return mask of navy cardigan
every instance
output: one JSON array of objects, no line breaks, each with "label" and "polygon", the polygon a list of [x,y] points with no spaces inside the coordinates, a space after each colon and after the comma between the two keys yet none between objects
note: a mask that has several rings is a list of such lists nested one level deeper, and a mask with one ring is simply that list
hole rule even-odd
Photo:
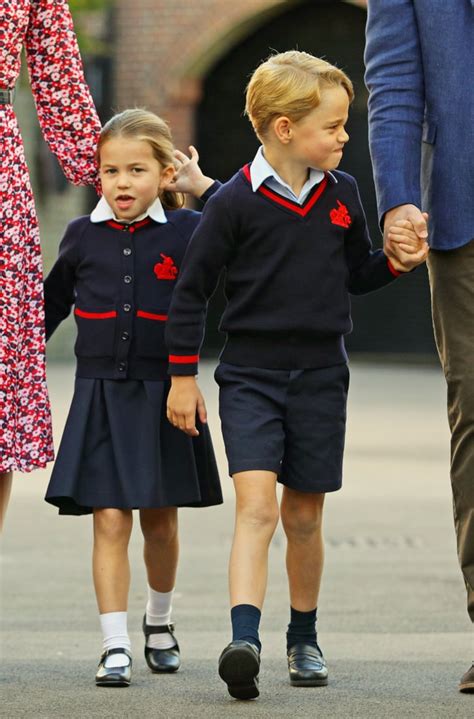
[{"label": "navy cardigan", "polygon": [[[181,270],[181,266],[188,242],[201,217],[201,213],[185,209],[166,211],[167,223],[157,223],[150,219],[128,225],[113,221],[92,223],[89,216],[79,217],[70,223],[60,245],[59,256],[45,281],[46,335],[48,339],[62,320],[67,317],[73,305],[77,329],[75,352],[77,359],[77,376],[91,378],[163,380],[167,378],[167,352],[164,342],[164,330],[173,289]],[[216,181],[201,199],[205,201],[220,185]]]}]

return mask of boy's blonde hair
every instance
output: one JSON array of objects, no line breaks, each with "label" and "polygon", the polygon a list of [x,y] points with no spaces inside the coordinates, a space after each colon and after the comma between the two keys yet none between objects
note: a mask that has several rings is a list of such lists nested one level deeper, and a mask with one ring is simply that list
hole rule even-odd
[{"label": "boy's blonde hair", "polygon": [[[97,159],[100,164],[100,152],[102,147],[108,140],[122,137],[147,142],[151,147],[155,158],[163,168],[175,164],[173,155],[174,147],[169,126],[164,120],[153,113],[144,109],[135,108],[126,110],[113,116],[104,126],[100,134],[97,150]],[[182,194],[165,190],[160,193],[160,199],[165,209],[178,209],[184,205],[184,198]]]},{"label": "boy's blonde hair", "polygon": [[247,86],[245,112],[249,118],[258,137],[262,140],[265,136],[272,120],[280,116],[285,116],[296,123],[320,104],[322,88],[341,86],[345,89],[351,103],[354,97],[353,84],[343,71],[322,59],[305,52],[293,50],[273,55],[268,58],[255,70]]}]

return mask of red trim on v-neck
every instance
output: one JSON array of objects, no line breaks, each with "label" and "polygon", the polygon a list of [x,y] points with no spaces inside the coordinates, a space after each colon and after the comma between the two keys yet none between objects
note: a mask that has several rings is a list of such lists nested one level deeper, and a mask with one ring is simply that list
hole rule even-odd
[{"label": "red trim on v-neck", "polygon": [[[272,201],[290,210],[303,217],[306,216],[316,203],[326,188],[328,182],[326,174],[324,178],[316,188],[313,194],[306,199],[304,204],[300,205],[284,197],[261,184],[257,191]],[[244,175],[251,185],[250,163],[247,163],[242,169]]]},{"label": "red trim on v-neck", "polygon": [[151,223],[151,218],[147,217],[142,220],[137,222],[127,223],[121,223],[111,219],[106,221],[107,225],[115,229],[123,230],[126,228],[128,232],[133,232]]}]

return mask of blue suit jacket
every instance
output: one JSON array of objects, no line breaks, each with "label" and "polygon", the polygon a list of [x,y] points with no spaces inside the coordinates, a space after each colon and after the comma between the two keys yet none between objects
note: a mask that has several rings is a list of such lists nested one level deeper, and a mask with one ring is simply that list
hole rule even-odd
[{"label": "blue suit jacket", "polygon": [[429,232],[431,246],[438,249],[450,249],[464,245],[474,238],[474,0],[369,0],[365,59],[366,65],[366,83],[369,90],[369,135],[380,219],[388,209],[400,204],[411,203],[430,213]]}]

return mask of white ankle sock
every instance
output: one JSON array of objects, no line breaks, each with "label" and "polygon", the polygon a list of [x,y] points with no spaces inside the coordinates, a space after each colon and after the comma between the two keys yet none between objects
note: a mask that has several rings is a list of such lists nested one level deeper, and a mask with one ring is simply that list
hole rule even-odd
[{"label": "white ankle sock", "polygon": [[[161,626],[169,624],[171,620],[172,602],[174,589],[169,592],[163,593],[157,591],[153,589],[148,585],[148,600],[146,608],[146,622],[148,625]],[[160,649],[167,649],[175,646],[175,640],[167,631],[166,633],[150,635],[147,639],[146,645],[151,648]]]},{"label": "white ankle sock", "polygon": [[[103,651],[115,648],[125,648],[130,651],[131,645],[127,629],[127,612],[112,612],[99,615],[100,622],[103,635]],[[127,655],[122,653],[111,655],[106,658],[104,666],[108,668],[123,666],[128,666],[130,660]]]}]

